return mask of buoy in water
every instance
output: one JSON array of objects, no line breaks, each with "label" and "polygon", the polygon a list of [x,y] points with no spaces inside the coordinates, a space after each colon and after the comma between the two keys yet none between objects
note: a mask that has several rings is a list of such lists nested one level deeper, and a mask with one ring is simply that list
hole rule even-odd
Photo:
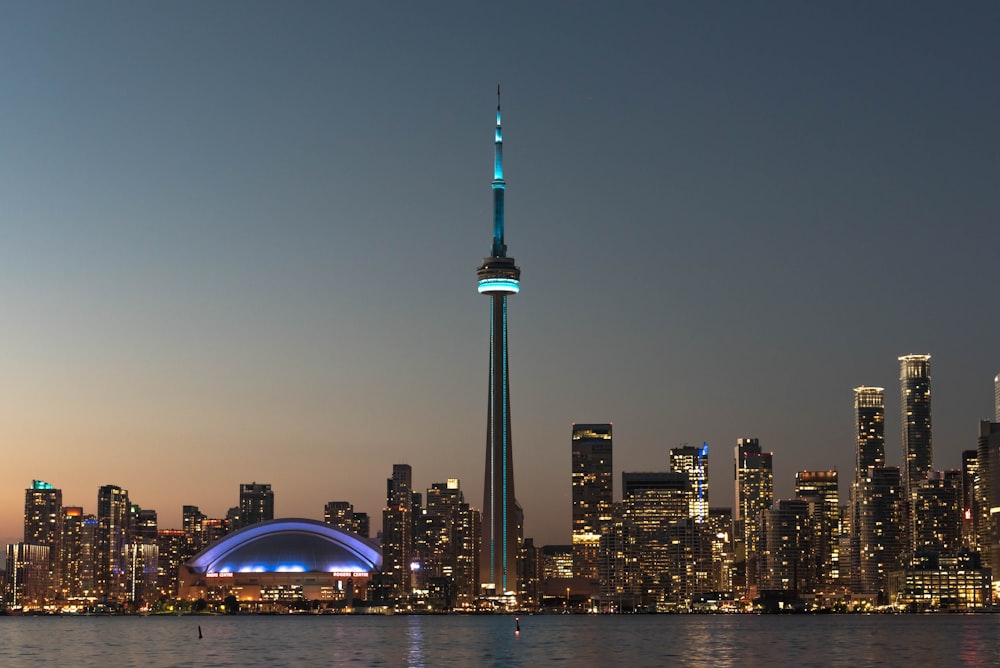
[{"label": "buoy in water", "polygon": [[198,638],[201,639],[203,638],[202,634],[202,630],[200,624],[198,627]]},{"label": "buoy in water", "polygon": [[515,635],[519,635],[520,631],[519,621],[519,617],[516,617],[515,620],[516,627],[515,628]]}]

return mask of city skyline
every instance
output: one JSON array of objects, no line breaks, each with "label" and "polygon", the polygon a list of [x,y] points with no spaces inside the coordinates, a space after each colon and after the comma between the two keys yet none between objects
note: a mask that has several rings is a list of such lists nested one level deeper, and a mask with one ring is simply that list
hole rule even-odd
[{"label": "city skyline", "polygon": [[[526,515],[525,533],[539,544],[570,543],[571,493],[567,433],[572,423],[615,423],[615,471],[666,471],[671,447],[709,443],[713,505],[732,506],[728,456],[738,437],[755,437],[774,457],[775,499],[792,498],[795,471],[837,469],[850,480],[856,456],[852,387],[896,387],[898,355],[934,355],[934,468],[957,468],[995,407],[989,383],[1000,370],[988,239],[1000,211],[995,185],[1000,142],[996,5],[808,8],[792,3],[716,8],[667,3],[653,7],[508,7],[502,14],[463,5],[365,7],[235,5],[154,7],[101,4],[4,7],[0,24],[1,79],[11,99],[0,126],[7,157],[0,192],[5,208],[0,279],[6,304],[0,419],[6,462],[0,473],[0,541],[21,539],[24,488],[37,478],[62,489],[64,502],[95,512],[98,487],[117,484],[166,527],[181,527],[181,505],[192,503],[214,518],[236,504],[238,483],[263,479],[275,489],[275,517],[321,517],[325,502],[345,499],[377,519],[387,467],[411,463],[415,489],[459,477],[469,499],[481,499],[484,305],[468,285],[490,212],[484,191],[491,151],[483,138],[496,80],[502,81],[511,147],[509,217],[517,226],[517,258],[530,270],[509,331],[518,496]],[[885,395],[885,464],[902,465],[899,393]]]}]

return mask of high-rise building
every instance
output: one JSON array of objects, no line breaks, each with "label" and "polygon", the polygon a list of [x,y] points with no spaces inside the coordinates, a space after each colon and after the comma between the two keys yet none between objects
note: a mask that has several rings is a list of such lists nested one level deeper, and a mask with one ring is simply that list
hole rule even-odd
[{"label": "high-rise building", "polygon": [[57,598],[64,599],[70,604],[85,599],[93,594],[93,545],[95,518],[91,515],[84,515],[82,507],[72,506],[63,508],[62,532],[59,557],[61,578]]},{"label": "high-rise building", "polygon": [[505,184],[502,165],[502,135],[498,86],[493,190],[493,240],[491,252],[477,271],[479,293],[487,295],[491,302],[490,357],[488,394],[487,439],[484,490],[482,546],[480,583],[487,595],[500,596],[519,591],[517,557],[521,548],[521,521],[523,513],[515,498],[511,434],[507,325],[507,298],[519,291],[520,270],[513,257],[508,257],[504,234],[504,202]]},{"label": "high-rise building", "polygon": [[834,470],[827,471],[801,471],[796,473],[795,486],[795,496],[809,503],[810,533],[810,548],[809,559],[812,579],[810,584],[815,587],[837,584],[840,578],[840,516],[838,471]]},{"label": "high-rise building", "polygon": [[801,499],[781,500],[763,512],[763,530],[760,537],[761,587],[772,590],[785,590],[797,592],[814,592],[816,579],[816,563],[811,557],[812,540],[809,501]]},{"label": "high-rise building", "polygon": [[127,491],[115,485],[106,485],[99,488],[97,507],[97,523],[95,541],[95,587],[98,601],[114,604],[124,603],[127,599],[127,588],[126,547],[130,541],[130,505]]},{"label": "high-rise building", "polygon": [[240,484],[240,526],[247,526],[260,522],[274,519],[274,496],[270,484],[260,484],[254,482]]},{"label": "high-rise building", "polygon": [[392,477],[387,479],[386,505],[383,512],[382,552],[383,556],[382,571],[388,578],[388,584],[391,590],[387,593],[393,601],[398,602],[411,592],[410,582],[413,547],[413,533],[414,527],[412,481],[412,470],[409,464],[395,464],[393,468]]},{"label": "high-rise building", "polygon": [[708,444],[704,442],[701,447],[683,446],[670,450],[670,467],[672,471],[687,474],[690,485],[689,516],[698,524],[705,523],[709,513]]},{"label": "high-rise building", "polygon": [[599,581],[599,554],[601,535],[610,528],[613,493],[612,446],[612,424],[574,424],[572,430],[572,536],[574,568],[574,576],[586,578],[594,582]]},{"label": "high-rise building", "polygon": [[870,466],[885,467],[884,408],[884,389],[880,387],[871,387],[863,386],[854,388],[855,423],[857,438],[855,479],[863,478]]},{"label": "high-rise building", "polygon": [[678,555],[673,541],[680,539],[669,530],[672,526],[688,519],[690,481],[685,473],[671,472],[623,472],[618,549],[621,553],[616,565],[620,572],[613,573],[609,579],[614,582],[613,591],[626,594],[639,605],[663,604],[672,599],[672,560]]},{"label": "high-rise building", "polygon": [[858,573],[853,589],[856,593],[875,594],[887,591],[887,573],[897,566],[904,549],[904,529],[902,520],[903,494],[901,487],[901,475],[899,467],[870,467],[857,487],[857,530],[859,538],[858,555]]},{"label": "high-rise building", "polygon": [[977,489],[979,481],[979,473],[978,454],[977,450],[967,450],[962,452],[961,487],[960,485],[962,500],[961,506],[962,534],[962,543],[965,548],[978,552],[980,548],[977,533],[977,518],[981,511],[980,496]]},{"label": "high-rise building", "polygon": [[923,481],[927,478],[932,468],[930,355],[907,355],[899,357],[900,371],[903,460],[903,487],[909,497]]},{"label": "high-rise building", "polygon": [[4,599],[5,607],[10,610],[40,610],[51,602],[50,591],[51,593],[49,563],[50,565],[49,547],[21,542],[6,545],[6,561],[7,569],[4,587]]},{"label": "high-rise building", "polygon": [[61,592],[62,577],[60,560],[63,518],[62,499],[62,492],[47,482],[34,480],[29,488],[25,490],[24,539],[25,544],[48,546],[49,563],[48,583],[53,590],[50,595]]},{"label": "high-rise building", "polygon": [[1000,508],[1000,422],[981,421],[977,446],[978,460],[978,476],[976,492],[978,496],[981,510],[977,517],[976,528],[980,551],[987,567],[991,568],[993,573],[1000,573],[1000,512],[992,512],[992,509]]},{"label": "high-rise building", "polygon": [[943,555],[953,555],[961,548],[961,491],[954,485],[954,480],[941,471],[932,471],[927,479],[914,491],[913,498],[914,535],[912,541],[913,549]]},{"label": "high-rise building", "polygon": [[769,452],[762,452],[758,438],[739,438],[735,450],[735,501],[733,510],[734,538],[736,542],[736,561],[744,563],[745,586],[749,590],[757,584],[758,555],[762,534],[764,513],[773,504],[773,454]]}]

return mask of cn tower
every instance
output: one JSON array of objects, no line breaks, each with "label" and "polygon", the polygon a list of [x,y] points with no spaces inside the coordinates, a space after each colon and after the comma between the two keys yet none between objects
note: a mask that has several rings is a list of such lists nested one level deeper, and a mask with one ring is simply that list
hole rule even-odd
[{"label": "cn tower", "polygon": [[504,236],[504,204],[505,182],[503,176],[500,89],[498,84],[495,141],[494,176],[492,184],[494,210],[492,251],[477,271],[479,293],[487,295],[491,302],[490,350],[487,428],[480,581],[484,596],[499,596],[511,593],[517,597],[518,589],[517,557],[520,548],[523,517],[515,498],[511,438],[507,326],[507,298],[519,291],[520,270],[512,257],[508,257]]}]

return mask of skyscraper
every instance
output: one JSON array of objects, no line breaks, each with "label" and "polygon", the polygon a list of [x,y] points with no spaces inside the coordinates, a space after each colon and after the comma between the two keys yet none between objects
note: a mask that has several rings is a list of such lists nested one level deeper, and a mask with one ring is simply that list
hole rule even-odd
[{"label": "skyscraper", "polygon": [[689,516],[698,524],[704,523],[708,516],[709,509],[708,444],[704,442],[701,447],[686,446],[670,449],[670,467],[672,471],[687,474],[690,486]]},{"label": "skyscraper", "polygon": [[795,493],[798,498],[808,502],[810,523],[811,545],[809,559],[812,569],[812,586],[837,584],[840,577],[840,516],[838,470],[826,471],[801,471],[795,474]]},{"label": "skyscraper", "polygon": [[126,599],[126,546],[130,540],[129,521],[131,507],[127,491],[115,485],[106,485],[99,488],[98,497],[97,525],[95,539],[95,586],[98,600],[111,603],[123,603]]},{"label": "skyscraper", "polygon": [[599,551],[601,535],[609,528],[611,517],[613,485],[612,456],[612,424],[574,424],[572,428],[572,533],[574,576],[587,578],[596,582],[599,577]]},{"label": "skyscraper", "polygon": [[857,496],[858,570],[853,588],[858,593],[876,594],[887,590],[887,573],[898,565],[898,560],[904,548],[902,517],[901,473],[898,467],[870,467],[858,484],[856,492]]},{"label": "skyscraper", "polygon": [[414,519],[413,515],[412,470],[409,464],[395,464],[393,468],[392,477],[387,479],[386,505],[383,511],[383,532],[382,545],[383,561],[382,570],[388,578],[388,583],[391,588],[390,597],[397,603],[410,593],[410,567],[413,550],[413,539]]},{"label": "skyscraper", "polygon": [[902,469],[904,489],[909,497],[923,480],[927,478],[932,466],[930,363],[930,355],[907,355],[899,357],[900,369],[903,464]]},{"label": "skyscraper", "polygon": [[54,590],[59,590],[61,586],[61,566],[60,557],[63,521],[62,500],[62,492],[50,484],[39,480],[34,480],[30,488],[25,490],[24,539],[25,544],[49,546],[49,586]]},{"label": "skyscraper", "polygon": [[863,387],[854,388],[855,421],[857,438],[856,461],[856,480],[861,479],[865,476],[869,467],[874,466],[881,467],[885,466],[884,409],[884,389],[880,387]]},{"label": "skyscraper", "polygon": [[739,438],[735,450],[735,500],[733,512],[734,538],[737,542],[737,561],[744,561],[745,584],[749,588],[757,584],[757,576],[758,554],[762,537],[764,512],[769,509],[773,501],[773,454],[769,452],[762,452],[758,438]]},{"label": "skyscraper", "polygon": [[515,499],[511,437],[507,328],[507,297],[519,291],[520,270],[512,257],[508,257],[504,236],[504,203],[505,183],[503,175],[501,119],[498,87],[497,117],[495,135],[494,177],[492,183],[494,209],[492,250],[477,272],[479,293],[490,296],[491,307],[490,351],[486,454],[484,491],[481,570],[480,583],[488,595],[501,595],[519,590],[517,579],[517,556],[520,550],[521,510]]}]

